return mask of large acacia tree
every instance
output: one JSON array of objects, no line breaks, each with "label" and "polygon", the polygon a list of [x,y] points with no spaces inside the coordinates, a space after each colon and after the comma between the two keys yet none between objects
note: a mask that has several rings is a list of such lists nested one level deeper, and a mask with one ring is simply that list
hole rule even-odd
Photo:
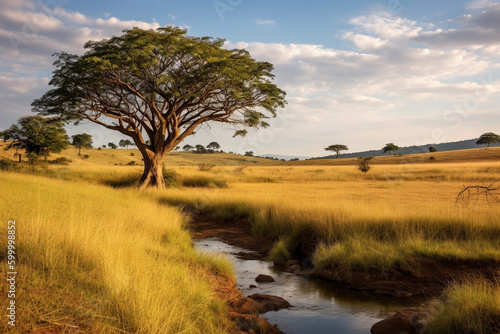
[{"label": "large acacia tree", "polygon": [[145,167],[138,187],[165,187],[162,171],[162,165],[165,155],[177,146],[199,126],[207,122],[221,122],[235,125],[235,134],[242,135],[246,133],[245,127],[266,127],[266,118],[276,116],[276,109],[285,105],[285,92],[272,83],[272,63],[255,61],[247,51],[239,49],[228,50],[224,47],[224,40],[205,37],[188,37],[185,30],[173,27],[166,27],[153,30],[132,29],[124,31],[123,35],[100,41],[90,41],[85,44],[87,51],[82,57],[62,52],[56,54],[58,58],[50,85],[55,86],[32,104],[34,111],[44,115],[58,115],[67,121],[86,119],[131,137],[143,156]]}]

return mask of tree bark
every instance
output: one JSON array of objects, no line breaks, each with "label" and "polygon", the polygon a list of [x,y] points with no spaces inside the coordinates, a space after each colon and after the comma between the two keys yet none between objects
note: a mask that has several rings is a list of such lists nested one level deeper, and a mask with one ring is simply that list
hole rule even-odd
[{"label": "tree bark", "polygon": [[139,183],[138,188],[143,189],[151,187],[154,187],[158,189],[166,189],[165,181],[163,175],[163,164],[164,158],[166,154],[161,154],[150,152],[141,152],[143,156],[144,162],[144,171]]}]

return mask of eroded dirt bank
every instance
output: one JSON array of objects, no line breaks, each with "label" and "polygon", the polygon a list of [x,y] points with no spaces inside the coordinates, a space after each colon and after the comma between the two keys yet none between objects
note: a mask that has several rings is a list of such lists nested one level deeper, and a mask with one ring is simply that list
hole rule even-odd
[{"label": "eroded dirt bank", "polygon": [[[473,261],[437,260],[421,258],[412,259],[409,267],[393,269],[383,274],[378,273],[375,268],[372,272],[345,271],[333,270],[318,270],[310,267],[308,262],[304,260],[311,254],[304,251],[297,259],[288,263],[286,270],[301,275],[318,277],[328,281],[336,283],[340,287],[356,290],[362,290],[371,293],[402,298],[417,296],[439,296],[451,282],[467,275],[482,275],[490,278],[499,273],[500,263],[493,261]],[[273,238],[252,235],[250,223],[243,219],[232,221],[217,220],[205,215],[196,215],[191,225],[193,239],[218,238],[230,245],[248,249],[249,253],[239,253],[239,257],[246,259],[263,260],[274,243]],[[259,328],[266,328],[260,332],[271,333],[280,333],[278,329],[271,326],[266,320],[255,316],[258,308],[253,301],[242,297],[242,292],[234,288],[235,282],[220,288],[221,297],[229,301],[231,309],[231,317],[240,324],[240,329],[249,333],[253,330],[259,332],[255,329],[249,328],[248,324],[259,323]],[[310,245],[301,245],[300,249],[306,250],[311,249]],[[305,240],[315,239],[305,236]]]},{"label": "eroded dirt bank", "polygon": [[[384,294],[399,297],[408,297],[422,295],[430,296],[441,294],[450,282],[465,276],[476,276],[493,277],[500,272],[500,263],[492,260],[470,260],[414,258],[410,260],[410,266],[395,268],[385,273],[377,272],[376,268],[370,272],[333,270],[320,270],[309,267],[311,262],[307,260],[314,248],[309,245],[298,245],[298,249],[303,250],[297,254],[298,258],[293,262],[297,273],[321,278],[334,282],[351,289],[371,291],[378,294]],[[214,219],[207,215],[195,215],[191,225],[193,238],[198,239],[216,237],[231,245],[251,250],[253,252],[238,254],[242,259],[264,259],[276,240],[252,234],[249,222],[242,219],[233,221],[219,220]],[[304,240],[315,239],[304,236]],[[296,265],[302,265],[300,269]]]}]

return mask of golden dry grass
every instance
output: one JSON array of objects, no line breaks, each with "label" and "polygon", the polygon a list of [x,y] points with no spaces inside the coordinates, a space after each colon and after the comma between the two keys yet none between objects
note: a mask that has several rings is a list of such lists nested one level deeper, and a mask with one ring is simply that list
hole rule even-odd
[{"label": "golden dry grass", "polygon": [[[189,234],[183,229],[183,219],[178,210],[160,205],[143,193],[137,193],[134,189],[116,190],[100,186],[49,179],[23,174],[0,173],[1,243],[6,246],[7,219],[16,219],[17,281],[17,331],[22,332],[148,333],[226,333],[230,328],[223,303],[216,298],[210,285],[214,273],[231,276],[231,266],[226,260],[211,257],[195,252]],[[6,249],[2,247],[2,271],[7,272]],[[7,331],[5,320],[2,324],[3,332]],[[4,294],[1,305],[8,301]]]},{"label": "golden dry grass", "polygon": [[[410,257],[423,256],[435,258],[486,259],[500,260],[500,239],[499,204],[494,199],[500,200],[498,190],[489,200],[482,195],[467,202],[455,203],[456,196],[466,184],[500,184],[500,162],[490,162],[443,164],[429,168],[427,164],[375,166],[367,175],[357,171],[354,166],[324,166],[320,168],[308,166],[283,167],[278,166],[237,168],[221,167],[214,168],[208,172],[202,172],[191,167],[174,168],[182,175],[203,175],[226,180],[229,186],[225,189],[193,189],[179,188],[169,189],[161,195],[163,201],[174,204],[186,204],[212,211],[214,215],[226,218],[233,216],[251,216],[254,232],[296,238],[304,230],[314,231],[324,241],[315,256],[318,265],[325,267],[336,265],[366,268],[376,267],[385,268],[403,263]],[[356,254],[352,258],[346,254]]]}]

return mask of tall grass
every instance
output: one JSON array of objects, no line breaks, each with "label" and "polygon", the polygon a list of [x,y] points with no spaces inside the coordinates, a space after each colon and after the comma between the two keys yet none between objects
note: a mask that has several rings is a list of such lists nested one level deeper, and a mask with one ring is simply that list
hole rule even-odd
[{"label": "tall grass", "polygon": [[[18,330],[22,332],[49,331],[58,332],[79,331],[91,333],[225,333],[231,330],[226,316],[224,304],[216,298],[210,285],[214,281],[213,272],[231,277],[231,267],[226,260],[197,253],[194,249],[190,237],[183,229],[183,218],[176,209],[163,206],[132,190],[116,190],[100,186],[79,184],[27,175],[0,173],[0,202],[2,243],[6,244],[7,219],[15,219],[17,224],[18,278]],[[7,271],[4,251],[1,255],[3,270]]]},{"label": "tall grass", "polygon": [[[187,205],[211,212],[216,218],[231,219],[238,217],[245,217],[250,220],[254,232],[277,238],[289,237],[292,249],[304,233],[312,234],[323,242],[315,255],[317,266],[324,267],[340,266],[368,270],[375,267],[381,270],[405,264],[410,257],[423,257],[441,259],[475,260],[492,259],[500,261],[500,222],[498,218],[498,207],[481,200],[474,205],[464,206],[455,204],[455,197],[462,188],[462,183],[451,181],[403,181],[381,180],[309,181],[299,179],[303,174],[298,171],[297,181],[283,181],[288,177],[285,173],[279,183],[256,183],[230,182],[227,189],[208,189],[193,191],[189,189],[170,189],[159,195],[160,201],[177,205]],[[243,171],[248,177],[254,168],[257,175],[268,167],[249,167]],[[477,177],[482,167],[474,173],[469,171],[471,180]],[[451,170],[446,178],[452,178],[455,171]]]},{"label": "tall grass", "polygon": [[424,334],[475,334],[500,333],[500,281],[492,282],[483,278],[476,278],[474,279],[469,279],[461,283],[457,282],[447,290],[443,299],[435,303],[431,309],[431,315]]}]

